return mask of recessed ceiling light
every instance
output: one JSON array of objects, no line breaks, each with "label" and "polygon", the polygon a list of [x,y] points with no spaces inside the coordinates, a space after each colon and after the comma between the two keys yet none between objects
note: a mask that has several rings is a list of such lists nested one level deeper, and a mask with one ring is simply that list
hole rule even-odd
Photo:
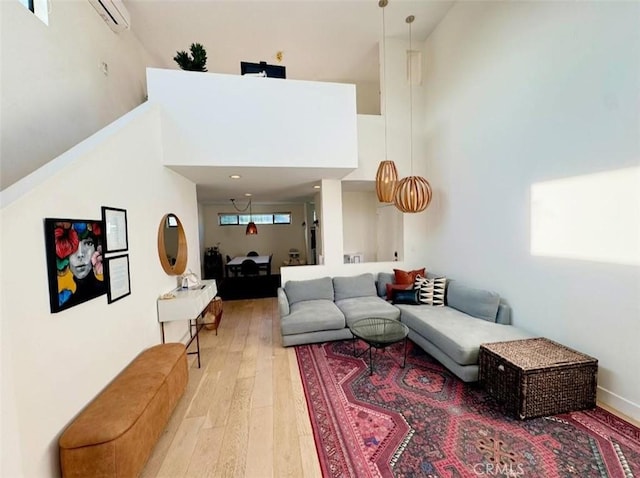
[{"label": "recessed ceiling light", "polygon": [[232,175],[228,176],[232,179],[239,179],[242,177],[239,175],[233,174],[235,175]]},{"label": "recessed ceiling light", "polygon": [[250,193],[245,193],[245,195],[244,193],[245,197],[250,197],[253,195]]},{"label": "recessed ceiling light", "polygon": [[319,189],[322,187],[319,185],[314,185],[313,188],[315,189]]}]

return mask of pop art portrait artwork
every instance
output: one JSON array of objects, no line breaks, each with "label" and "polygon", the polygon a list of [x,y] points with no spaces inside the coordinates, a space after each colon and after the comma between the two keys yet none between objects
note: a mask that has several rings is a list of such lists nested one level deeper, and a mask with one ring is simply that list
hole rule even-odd
[{"label": "pop art portrait artwork", "polygon": [[45,237],[51,313],[56,313],[107,293],[104,276],[102,258],[103,229],[101,220],[52,219],[48,217],[45,221]]}]

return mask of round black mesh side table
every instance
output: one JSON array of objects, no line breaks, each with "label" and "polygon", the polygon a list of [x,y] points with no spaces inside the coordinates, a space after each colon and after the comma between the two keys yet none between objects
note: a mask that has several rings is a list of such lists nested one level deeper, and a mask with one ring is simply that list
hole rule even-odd
[{"label": "round black mesh side table", "polygon": [[[359,320],[353,323],[349,328],[354,337],[354,355],[360,356],[368,351],[369,353],[369,361],[370,375],[373,374],[372,348],[382,349],[404,340],[404,356],[402,366],[404,368],[406,364],[406,342],[409,331],[408,327],[397,320],[377,317],[372,317]],[[356,355],[355,344],[356,338],[364,341],[369,347],[365,351],[358,355]]]}]

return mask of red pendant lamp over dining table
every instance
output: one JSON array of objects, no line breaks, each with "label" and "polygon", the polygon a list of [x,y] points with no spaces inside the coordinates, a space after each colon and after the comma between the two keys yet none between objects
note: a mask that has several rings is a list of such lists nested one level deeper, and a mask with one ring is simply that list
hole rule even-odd
[{"label": "red pendant lamp over dining table", "polygon": [[251,198],[245,208],[238,208],[235,202],[235,198],[230,200],[235,210],[243,212],[249,209],[249,221],[246,228],[245,233],[247,235],[257,235],[258,231],[257,227],[252,217],[252,210],[251,208],[252,202]]},{"label": "red pendant lamp over dining table", "polygon": [[251,221],[247,224],[245,235],[254,235],[258,234],[258,230],[256,225],[255,222]]}]

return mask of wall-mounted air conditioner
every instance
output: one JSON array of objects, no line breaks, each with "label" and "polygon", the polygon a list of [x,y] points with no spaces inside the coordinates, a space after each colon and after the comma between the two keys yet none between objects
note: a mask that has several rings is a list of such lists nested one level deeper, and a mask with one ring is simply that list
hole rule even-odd
[{"label": "wall-mounted air conditioner", "polygon": [[130,28],[130,17],[129,13],[121,0],[88,0],[90,2],[99,14],[112,30],[117,33],[126,30]]}]

